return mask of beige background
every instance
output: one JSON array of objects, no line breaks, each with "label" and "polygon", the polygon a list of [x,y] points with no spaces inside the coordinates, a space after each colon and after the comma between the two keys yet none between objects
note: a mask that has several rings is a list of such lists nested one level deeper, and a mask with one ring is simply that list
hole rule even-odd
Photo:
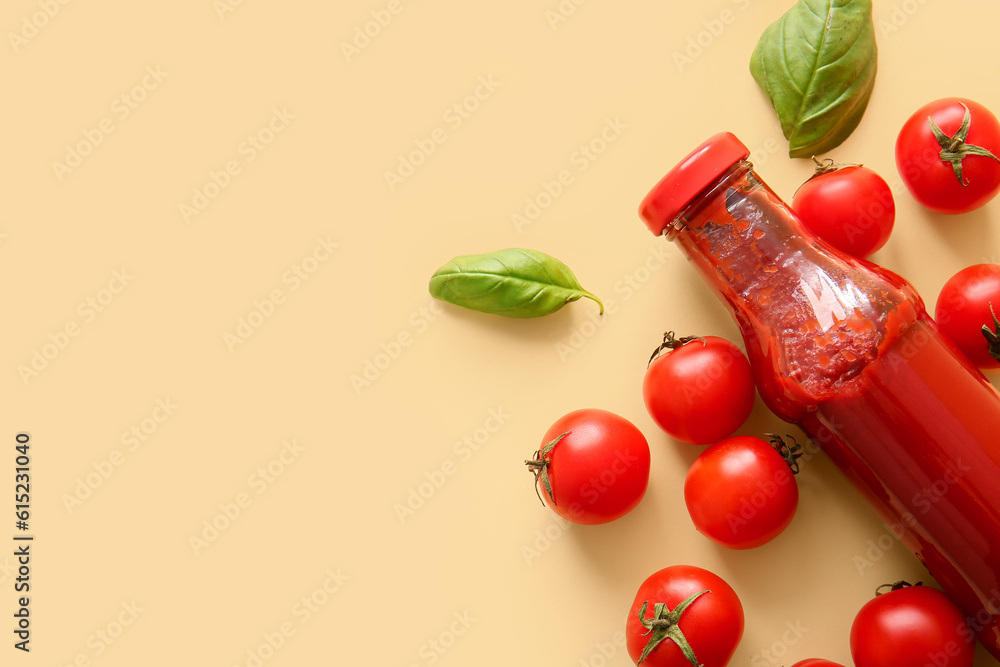
[{"label": "beige background", "polygon": [[[699,449],[672,441],[647,418],[639,395],[645,360],[665,329],[738,338],[735,326],[675,249],[648,234],[635,213],[640,199],[662,174],[708,134],[731,129],[752,149],[760,174],[787,199],[811,171],[808,162],[789,160],[776,118],[747,71],[748,57],[762,30],[791,4],[758,0],[691,2],[527,1],[485,5],[454,0],[344,3],[187,0],[180,2],[9,0],[3,8],[5,112],[0,208],[0,278],[4,328],[0,464],[6,507],[0,554],[12,553],[14,436],[24,430],[32,437],[32,653],[15,652],[8,629],[0,664],[78,665],[326,665],[630,665],[620,637],[634,592],[646,575],[673,563],[700,564],[729,580],[746,604],[747,632],[732,664],[774,667],[815,656],[850,664],[847,635],[856,610],[885,582],[927,577],[821,455],[802,465],[800,510],[788,532],[753,552],[725,552],[695,532],[681,502],[682,477]],[[995,261],[1000,203],[954,220],[927,213],[900,189],[893,162],[894,133],[917,106],[944,95],[965,95],[1000,111],[996,80],[1000,4],[985,1],[885,0],[875,6],[880,54],[877,86],[861,127],[829,156],[879,170],[896,189],[898,214],[894,237],[874,259],[911,279],[931,306],[946,277],[972,262]],[[578,407],[603,407],[633,420],[649,438],[653,469],[649,493],[634,514],[604,527],[565,527],[539,505],[523,463],[554,419]],[[565,260],[610,309],[596,327],[589,301],[536,321],[511,321],[434,305],[426,289],[430,273],[453,256],[511,246],[533,247]],[[527,226],[511,220],[565,170],[563,191]],[[422,143],[436,140],[435,151],[391,188],[385,176]],[[11,556],[0,556],[0,610],[9,625],[15,602]],[[790,431],[758,404],[743,432]],[[398,513],[421,489],[429,496],[411,516]],[[604,152],[586,159],[579,147],[593,143]]]}]

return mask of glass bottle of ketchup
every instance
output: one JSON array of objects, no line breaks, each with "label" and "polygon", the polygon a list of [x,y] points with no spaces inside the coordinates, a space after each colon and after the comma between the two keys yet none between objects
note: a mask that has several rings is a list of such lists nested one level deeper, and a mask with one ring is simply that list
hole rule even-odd
[{"label": "glass bottle of ketchup", "polygon": [[860,491],[965,614],[970,629],[993,656],[1000,657],[1000,392],[940,333],[914,288],[900,277],[869,262],[847,256],[811,236],[782,201],[753,171],[748,149],[731,133],[720,133],[699,146],[661,180],[642,202],[639,213],[651,231],[677,243],[729,310],[740,328],[762,400],[778,417],[801,426]]}]

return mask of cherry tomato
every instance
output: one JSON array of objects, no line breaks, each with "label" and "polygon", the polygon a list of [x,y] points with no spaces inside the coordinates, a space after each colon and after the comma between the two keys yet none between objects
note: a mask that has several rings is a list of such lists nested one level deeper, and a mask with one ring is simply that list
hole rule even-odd
[{"label": "cherry tomato", "polygon": [[1000,340],[984,334],[983,327],[987,327],[995,338],[997,326],[993,314],[1000,316],[1000,265],[987,263],[970,266],[958,272],[947,281],[938,296],[935,306],[935,318],[941,331],[980,369],[991,371],[1000,368],[1000,362],[992,356],[991,351],[1000,355]]},{"label": "cherry tomato", "polygon": [[626,648],[633,662],[651,667],[726,667],[744,634],[744,611],[737,594],[720,576],[699,567],[686,565],[674,565],[654,573],[641,584],[633,601],[626,624]]},{"label": "cherry tomato", "polygon": [[794,458],[786,459],[775,447],[759,438],[751,436],[733,436],[708,447],[696,459],[687,473],[684,488],[685,501],[693,523],[700,532],[720,545],[735,549],[753,548],[769,542],[786,528],[794,517],[798,502],[798,489],[793,472]]},{"label": "cherry tomato", "polygon": [[938,99],[920,108],[904,124],[895,143],[895,160],[901,178],[916,200],[929,209],[946,214],[964,213],[978,208],[991,201],[1000,189],[1000,123],[988,109],[975,101],[956,97]]},{"label": "cherry tomato", "polygon": [[817,659],[813,658],[800,661],[791,666],[794,667],[844,667],[842,664],[823,659]]},{"label": "cherry tomato", "polygon": [[675,338],[669,331],[647,369],[643,383],[643,398],[649,415],[667,434],[680,441],[698,445],[708,444],[733,434],[748,418],[753,408],[755,388],[750,364],[743,352],[728,340],[716,336]]},{"label": "cherry tomato", "polygon": [[637,506],[647,489],[650,466],[650,454],[647,441],[639,429],[629,421],[613,412],[597,409],[582,409],[568,413],[556,421],[544,435],[541,447],[527,464],[536,476],[536,491],[545,503],[561,517],[578,524],[602,524],[621,517]]},{"label": "cherry tomato", "polygon": [[922,585],[909,585],[899,581],[889,592],[878,595],[863,606],[853,622],[850,634],[850,645],[855,667],[924,667],[929,664],[939,667],[968,667],[973,664],[974,638],[961,612],[941,591]]},{"label": "cherry tomato", "polygon": [[855,257],[864,258],[883,247],[890,237],[894,225],[895,205],[891,189],[883,178],[871,169],[860,165],[834,165],[832,161],[818,162],[815,175],[801,185],[793,196],[792,207],[805,227],[814,235],[838,249]]}]

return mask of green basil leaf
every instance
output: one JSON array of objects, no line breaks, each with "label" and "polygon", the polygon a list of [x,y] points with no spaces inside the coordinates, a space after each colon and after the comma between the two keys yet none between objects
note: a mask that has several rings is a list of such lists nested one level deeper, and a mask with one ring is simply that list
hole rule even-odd
[{"label": "green basil leaf", "polygon": [[430,281],[430,292],[432,296],[450,303],[474,310],[516,318],[529,318],[543,316],[558,310],[567,303],[586,297],[597,301],[603,314],[603,305],[597,297],[582,288],[572,271],[561,261],[544,253],[528,249],[511,248],[489,253],[456,257],[435,272]]},{"label": "green basil leaf", "polygon": [[784,135],[789,141],[789,157],[809,157],[823,153],[841,144],[859,124],[867,106],[875,81],[877,66],[877,52],[871,0],[799,0],[780,19],[766,28],[752,54],[750,68],[753,77],[769,98],[778,115]]}]

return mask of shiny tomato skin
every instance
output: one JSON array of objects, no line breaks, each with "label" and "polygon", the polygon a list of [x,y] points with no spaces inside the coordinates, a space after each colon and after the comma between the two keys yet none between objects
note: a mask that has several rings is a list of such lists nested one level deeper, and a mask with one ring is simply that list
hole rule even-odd
[{"label": "shiny tomato skin", "polygon": [[762,439],[751,436],[732,436],[708,447],[695,460],[687,474],[684,487],[685,502],[693,522],[699,532],[720,545],[734,549],[746,549],[758,547],[777,537],[792,521],[798,505],[798,487],[790,466],[776,449]]},{"label": "shiny tomato skin", "polygon": [[940,667],[972,667],[974,655],[974,637],[961,612],[944,594],[936,589],[921,585],[914,585],[887,592],[868,601],[857,614],[850,632],[850,646],[855,667],[925,667],[928,663]]},{"label": "shiny tomato skin", "polygon": [[793,196],[792,207],[802,223],[811,233],[838,249],[854,257],[865,258],[883,247],[892,233],[895,217],[895,204],[891,189],[884,179],[872,169],[857,164],[814,176],[801,185]]},{"label": "shiny tomato skin", "polygon": [[726,339],[714,336],[704,336],[665,352],[652,361],[645,373],[642,390],[647,412],[662,430],[679,441],[697,445],[709,444],[733,434],[747,419],[752,411],[756,392],[750,364],[742,350]]},{"label": "shiny tomato skin", "polygon": [[823,659],[817,659],[813,658],[800,661],[792,665],[791,667],[845,667],[839,663]]},{"label": "shiny tomato skin", "polygon": [[[717,575],[700,567],[688,565],[673,565],[660,570],[649,576],[640,586],[633,601],[626,624],[626,648],[633,662],[637,665],[648,639],[647,630],[640,622],[639,615],[643,602],[647,602],[646,619],[653,618],[654,603],[664,602],[671,611],[690,596],[705,590],[709,591],[693,601],[682,614],[678,625],[702,667],[726,667],[743,637],[745,621],[743,606],[737,594],[727,582]],[[666,639],[653,649],[641,664],[650,667],[691,667],[690,663],[672,640]]]},{"label": "shiny tomato skin", "polygon": [[589,408],[572,411],[554,422],[542,438],[542,446],[566,433],[549,454],[548,473],[555,502],[541,482],[537,486],[545,503],[560,516],[573,523],[590,525],[606,523],[624,516],[638,505],[647,490],[650,467],[650,452],[646,438],[634,424],[618,414],[606,410]]},{"label": "shiny tomato skin", "polygon": [[962,160],[963,183],[958,179],[950,163],[940,158],[941,148],[927,119],[931,117],[945,135],[952,137],[960,130],[967,107],[972,117],[965,143],[983,147],[1000,158],[1000,123],[991,111],[975,101],[955,96],[933,101],[917,110],[902,126],[895,144],[895,158],[898,172],[911,195],[926,208],[943,214],[958,214],[978,209],[994,198],[1000,190],[1000,163],[986,156],[972,155]]},{"label": "shiny tomato skin", "polygon": [[981,330],[984,325],[996,330],[990,305],[1000,318],[1000,264],[985,263],[966,267],[951,277],[942,288],[935,305],[935,319],[939,328],[976,366],[985,371],[995,371],[1000,368],[1000,363],[990,355],[988,341]]}]

